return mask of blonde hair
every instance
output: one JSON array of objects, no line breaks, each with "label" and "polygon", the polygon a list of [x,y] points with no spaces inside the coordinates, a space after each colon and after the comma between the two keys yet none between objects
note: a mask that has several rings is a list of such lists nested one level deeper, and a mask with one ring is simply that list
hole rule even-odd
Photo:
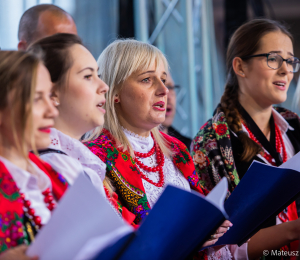
[{"label": "blonde hair", "polygon": [[[13,137],[18,150],[22,153],[25,158],[28,158],[28,147],[26,143],[26,134],[25,132],[26,126],[29,126],[28,132],[31,132],[30,141],[31,148],[36,154],[36,147],[32,129],[33,125],[32,118],[32,106],[36,84],[38,66],[41,62],[40,58],[36,55],[31,54],[19,51],[0,51],[0,112],[9,107],[11,114],[11,124]],[[17,129],[21,130],[21,136],[18,135]],[[8,100],[10,96],[13,98],[12,103]],[[0,135],[1,143],[4,137]]]},{"label": "blonde hair", "polygon": [[[119,147],[123,149],[123,151],[129,151],[130,155],[134,158],[134,152],[126,136],[122,130],[115,106],[114,98],[116,94],[120,93],[124,82],[125,82],[132,73],[145,70],[149,68],[154,62],[157,69],[161,61],[163,62],[165,69],[168,70],[168,63],[164,55],[159,49],[152,45],[131,39],[125,39],[123,40],[117,40],[112,43],[102,52],[97,61],[99,68],[99,74],[104,82],[109,86],[105,106],[106,111],[105,116],[105,122],[104,126],[113,136]],[[172,152],[169,145],[166,140],[159,131],[158,127],[154,127],[151,131],[157,143],[164,154],[168,157],[172,157]],[[88,140],[93,139],[101,133],[102,128],[98,127],[88,134]]]}]

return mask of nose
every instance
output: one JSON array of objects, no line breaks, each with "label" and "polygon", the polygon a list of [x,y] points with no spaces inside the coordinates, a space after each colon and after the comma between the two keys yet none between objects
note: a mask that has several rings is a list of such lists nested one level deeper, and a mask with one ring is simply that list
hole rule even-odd
[{"label": "nose", "polygon": [[169,90],[161,80],[158,81],[157,94],[159,96],[164,96],[169,94]]},{"label": "nose", "polygon": [[278,71],[281,75],[285,75],[289,73],[291,70],[292,72],[292,68],[289,66],[288,65],[286,61],[283,61],[282,65],[281,66]]},{"label": "nose", "polygon": [[99,78],[97,79],[99,80],[97,92],[99,94],[104,94],[108,92],[109,88],[107,84],[102,80]]},{"label": "nose", "polygon": [[49,97],[46,102],[46,113],[48,118],[51,117],[49,118],[54,118],[58,116],[59,115],[59,111],[58,110],[54,105],[53,99],[52,101]]}]

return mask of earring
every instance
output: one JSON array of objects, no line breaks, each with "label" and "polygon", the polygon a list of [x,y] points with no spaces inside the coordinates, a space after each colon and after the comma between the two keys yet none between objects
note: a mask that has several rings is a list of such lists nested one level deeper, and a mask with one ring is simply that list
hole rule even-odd
[{"label": "earring", "polygon": [[58,106],[60,103],[58,101],[54,101],[55,106]]},{"label": "earring", "polygon": [[243,76],[244,76],[244,73],[242,72],[239,73]]},{"label": "earring", "polygon": [[117,103],[118,101],[118,99],[115,99],[114,102]]}]

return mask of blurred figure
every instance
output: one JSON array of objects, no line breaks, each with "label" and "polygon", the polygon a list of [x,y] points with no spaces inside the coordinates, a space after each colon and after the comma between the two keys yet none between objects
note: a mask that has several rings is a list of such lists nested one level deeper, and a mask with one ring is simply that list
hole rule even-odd
[{"label": "blurred figure", "polygon": [[50,96],[52,85],[49,73],[38,56],[23,52],[13,51],[0,51],[0,179],[0,200],[1,204],[0,211],[1,220],[0,239],[0,260],[21,260],[38,259],[25,256],[27,248],[24,244],[28,244],[33,241],[36,234],[50,219],[52,211],[68,186],[64,178],[36,156],[36,150],[46,148],[50,143],[50,128],[54,123],[54,119],[58,114],[57,109],[53,106]]},{"label": "blurred figure", "polygon": [[49,4],[40,4],[32,7],[26,11],[22,16],[20,20],[18,34],[19,43],[18,44],[18,50],[26,50],[30,44],[42,38],[58,33],[64,33],[77,34],[77,30],[76,25],[73,19],[70,14],[65,11],[57,6]]},{"label": "blurred figure", "polygon": [[178,139],[186,145],[189,150],[190,150],[191,141],[193,141],[191,139],[182,135],[176,130],[172,127],[172,125],[176,111],[176,94],[175,89],[180,87],[179,86],[175,84],[170,73],[170,71],[167,76],[165,84],[169,91],[167,99],[167,108],[165,120],[162,124],[163,128],[162,131],[167,134]]}]

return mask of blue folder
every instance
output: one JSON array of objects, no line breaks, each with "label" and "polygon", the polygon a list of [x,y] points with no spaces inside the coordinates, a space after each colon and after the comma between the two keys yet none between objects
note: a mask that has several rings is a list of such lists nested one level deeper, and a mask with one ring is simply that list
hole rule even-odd
[{"label": "blue folder", "polygon": [[[194,252],[198,250],[201,246],[220,225],[224,221],[225,217],[219,209],[200,194],[195,192],[188,192],[172,186],[167,187],[147,217],[133,236],[128,235],[126,239],[123,239],[123,242],[119,241],[101,252],[95,259],[137,259],[150,260],[154,259],[158,260],[167,259],[184,259]],[[224,178],[222,191],[223,193],[223,203],[226,195],[227,187],[227,182]]]},{"label": "blue folder", "polygon": [[277,215],[296,199],[300,191],[300,173],[294,170],[275,167],[254,161],[251,165],[246,173],[231,195],[225,203],[225,210],[229,216],[229,220],[233,223],[233,227],[222,237],[218,240],[217,245],[228,244],[236,244],[240,245],[247,241],[252,236],[271,218]]},{"label": "blue folder", "polygon": [[[278,214],[292,202],[295,200],[300,191],[300,173],[294,170],[274,167],[257,162],[253,162],[245,175],[225,203],[224,206],[226,212],[222,212],[219,206],[210,202],[202,196],[198,194],[192,193],[170,186],[167,187],[164,192],[138,230],[122,242],[119,241],[102,251],[95,259],[99,260],[112,259],[141,259],[145,260],[156,259],[184,259],[196,252],[201,246],[215,231],[226,218],[234,224],[215,245],[232,244],[236,244],[241,245],[257,232],[266,221]],[[219,186],[217,185],[211,193]],[[223,177],[223,181],[227,181]],[[229,218],[225,215],[228,214]]]}]

